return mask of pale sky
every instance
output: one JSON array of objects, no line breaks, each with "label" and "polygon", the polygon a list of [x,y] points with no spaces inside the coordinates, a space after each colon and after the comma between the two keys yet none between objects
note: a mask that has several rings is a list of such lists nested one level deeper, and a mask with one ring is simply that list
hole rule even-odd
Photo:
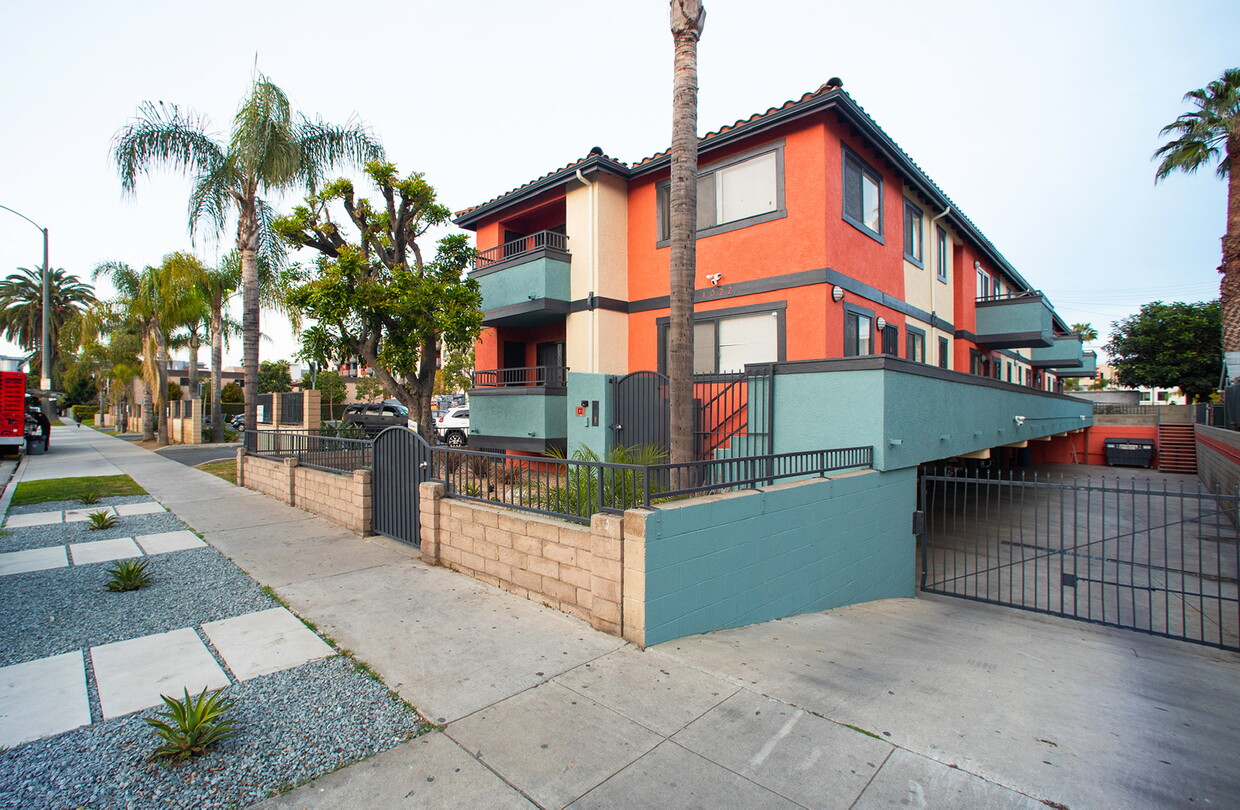
[{"label": "pale sky", "polygon": [[[154,265],[169,251],[194,248],[210,264],[226,252],[233,239],[191,245],[186,226],[187,178],[162,171],[141,182],[134,197],[124,198],[109,153],[111,139],[144,99],[170,102],[204,113],[223,137],[256,66],[286,91],[297,110],[336,123],[356,116],[370,125],[400,169],[424,171],[453,211],[476,204],[583,156],[594,145],[627,164],[665,148],[670,140],[672,47],[665,0],[537,0],[294,2],[5,2],[0,57],[5,125],[0,131],[0,201],[50,229],[51,264],[86,278],[102,260]],[[1090,321],[1106,339],[1111,323],[1153,300],[1199,301],[1216,297],[1226,188],[1211,172],[1152,183],[1159,128],[1187,109],[1180,97],[1239,64],[1240,2],[1199,2],[1190,17],[1153,2],[833,2],[706,0],[707,23],[699,49],[699,119],[703,133],[814,90],[830,76],[842,77],[846,89],[946,192],[1032,285],[1045,291],[1066,323]],[[41,234],[24,220],[0,210],[0,275],[41,264]],[[288,326],[265,314],[263,359],[289,358],[297,349]],[[234,342],[226,360],[239,363],[240,341]],[[299,198],[272,201],[285,210]]]}]

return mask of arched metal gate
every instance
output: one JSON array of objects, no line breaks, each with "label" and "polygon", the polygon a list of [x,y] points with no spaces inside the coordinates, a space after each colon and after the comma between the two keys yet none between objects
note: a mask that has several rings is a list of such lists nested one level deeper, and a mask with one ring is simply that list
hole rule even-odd
[{"label": "arched metal gate", "polygon": [[374,442],[372,527],[376,532],[413,545],[420,545],[419,502],[419,485],[432,477],[432,451],[430,446],[421,436],[405,427],[391,427],[379,433]]}]

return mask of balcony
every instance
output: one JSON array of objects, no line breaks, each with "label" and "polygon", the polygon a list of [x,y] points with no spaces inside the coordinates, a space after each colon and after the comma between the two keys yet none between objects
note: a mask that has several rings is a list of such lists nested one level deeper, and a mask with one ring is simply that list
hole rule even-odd
[{"label": "balcony", "polygon": [[570,256],[565,235],[554,231],[542,231],[478,253],[471,276],[478,280],[483,296],[484,326],[530,327],[561,321],[568,314],[570,297]]},{"label": "balcony", "polygon": [[1044,296],[1037,292],[1023,292],[983,298],[976,301],[976,342],[991,348],[1047,348],[1053,345],[1052,321],[1053,313]]},{"label": "balcony", "polygon": [[1092,378],[1096,376],[1097,370],[1097,356],[1095,352],[1091,351],[1081,353],[1082,365],[1078,368],[1068,368],[1056,369],[1054,373],[1061,378]]},{"label": "balcony", "polygon": [[565,449],[567,434],[567,368],[559,366],[540,366],[475,371],[470,396],[471,445],[486,448],[542,453],[552,448]]},{"label": "balcony", "polygon": [[1054,370],[1060,376],[1066,376],[1058,369],[1080,369],[1084,367],[1084,362],[1082,349],[1083,343],[1079,335],[1075,334],[1054,336],[1051,346],[1047,347],[1034,348],[1031,354],[1030,365],[1036,368]]}]

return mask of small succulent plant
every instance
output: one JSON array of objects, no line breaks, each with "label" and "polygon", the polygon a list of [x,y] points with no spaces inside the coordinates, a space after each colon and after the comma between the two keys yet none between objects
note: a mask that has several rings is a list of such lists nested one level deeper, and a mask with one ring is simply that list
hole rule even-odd
[{"label": "small succulent plant", "polygon": [[78,497],[78,501],[84,505],[91,505],[99,503],[101,499],[97,491],[91,490]]},{"label": "small succulent plant", "polygon": [[176,762],[205,753],[210,746],[235,735],[230,719],[225,716],[234,703],[223,699],[221,690],[208,694],[206,688],[196,697],[190,695],[185,688],[183,699],[160,695],[167,709],[156,713],[157,717],[164,719],[147,718],[146,722],[155,729],[155,734],[163,743],[148,757],[151,761],[163,758]]},{"label": "small succulent plant", "polygon": [[108,591],[120,592],[138,590],[150,584],[151,578],[146,559],[131,559],[116,563],[108,572],[108,580],[104,586]]},{"label": "small succulent plant", "polygon": [[118,521],[116,516],[105,510],[91,513],[87,516],[90,524],[90,531],[109,529],[115,526]]}]

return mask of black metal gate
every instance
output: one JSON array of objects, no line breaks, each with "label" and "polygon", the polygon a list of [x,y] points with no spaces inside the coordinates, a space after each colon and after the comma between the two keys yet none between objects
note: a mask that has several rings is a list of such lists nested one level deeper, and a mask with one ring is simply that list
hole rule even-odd
[{"label": "black metal gate", "polygon": [[378,434],[374,440],[372,489],[373,493],[372,525],[375,532],[415,545],[420,545],[419,502],[419,485],[431,478],[432,452],[430,445],[418,434],[404,427],[390,427]]},{"label": "black metal gate", "polygon": [[612,380],[613,408],[614,420],[611,426],[611,447],[634,447],[648,445],[659,447],[665,450],[669,447],[669,412],[668,377],[660,373],[651,371],[638,371]]},{"label": "black metal gate", "polygon": [[921,540],[922,590],[1144,632],[1234,650],[1240,649],[1240,535],[1237,531],[1237,496],[1212,494],[1194,485],[1172,486],[1147,480],[981,477],[923,474],[919,498],[925,521]]}]

